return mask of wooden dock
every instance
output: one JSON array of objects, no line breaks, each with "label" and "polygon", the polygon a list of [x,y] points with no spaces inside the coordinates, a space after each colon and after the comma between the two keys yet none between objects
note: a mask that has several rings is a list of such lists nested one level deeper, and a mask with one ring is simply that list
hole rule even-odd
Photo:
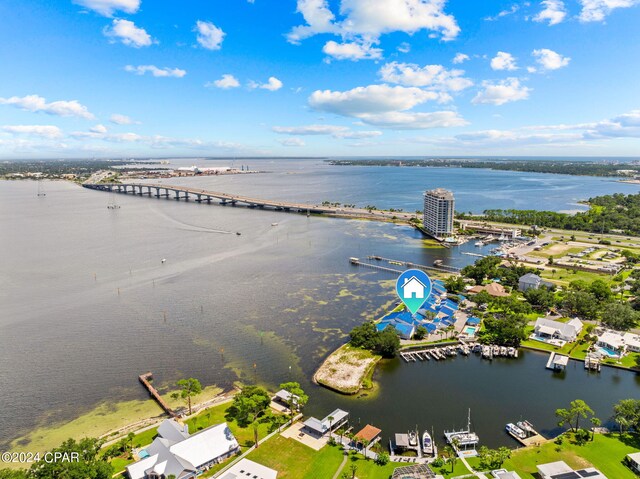
[{"label": "wooden dock", "polygon": [[549,440],[539,433],[538,433],[528,421],[523,421],[529,426],[530,430],[524,430],[527,435],[527,438],[521,438],[516,435],[510,431],[507,431],[510,435],[520,443],[525,446],[537,446],[543,444]]},{"label": "wooden dock", "polygon": [[175,418],[180,417],[166,402],[160,395],[153,385],[149,382],[153,379],[153,374],[150,372],[148,372],[139,376],[139,380],[148,391],[152,397],[159,405],[170,417]]},{"label": "wooden dock", "polygon": [[408,268],[419,269],[429,271],[434,271],[448,273],[459,273],[461,269],[457,267],[441,264],[437,266],[430,266],[394,259],[387,258],[376,255],[369,255],[366,259],[380,261],[385,261],[391,264],[401,265]]}]

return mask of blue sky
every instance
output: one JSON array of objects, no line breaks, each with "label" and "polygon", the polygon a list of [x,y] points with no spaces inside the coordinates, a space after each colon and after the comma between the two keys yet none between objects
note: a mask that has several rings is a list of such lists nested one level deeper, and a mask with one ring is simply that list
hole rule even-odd
[{"label": "blue sky", "polygon": [[74,157],[277,155],[293,156],[352,155],[536,155],[640,156],[640,0],[534,0],[526,1],[418,0],[239,0],[181,1],[141,0],[4,0],[0,5],[0,158]]}]

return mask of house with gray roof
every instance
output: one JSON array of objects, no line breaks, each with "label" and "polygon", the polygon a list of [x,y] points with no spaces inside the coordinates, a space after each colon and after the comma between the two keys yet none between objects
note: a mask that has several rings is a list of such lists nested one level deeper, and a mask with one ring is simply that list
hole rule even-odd
[{"label": "house with gray roof", "polygon": [[547,339],[559,339],[563,341],[571,342],[575,341],[582,330],[584,324],[577,317],[565,323],[544,318],[538,318],[534,327],[534,333],[538,338]]},{"label": "house with gray roof", "polygon": [[519,291],[523,292],[529,289],[537,289],[543,286],[549,288],[554,284],[544,280],[539,276],[533,273],[527,273],[519,278],[518,285]]},{"label": "house with gray roof", "polygon": [[168,419],[163,422],[158,429],[158,435],[154,440],[151,445],[139,452],[141,460],[126,467],[129,479],[165,479],[172,475],[177,479],[193,479],[212,466],[221,462],[235,454],[239,451],[239,445],[225,422],[221,424],[207,428],[195,434],[190,435],[186,426],[181,425],[173,419]]},{"label": "house with gray roof", "polygon": [[348,421],[349,413],[340,409],[336,409],[324,418],[325,419],[320,420],[313,417],[308,418],[303,424],[303,429],[307,432],[315,436],[321,437],[328,432],[339,428]]}]

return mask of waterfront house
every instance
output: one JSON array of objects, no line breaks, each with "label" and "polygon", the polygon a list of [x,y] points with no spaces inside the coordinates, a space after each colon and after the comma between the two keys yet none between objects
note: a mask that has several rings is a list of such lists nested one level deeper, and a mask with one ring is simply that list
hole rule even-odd
[{"label": "waterfront house", "polygon": [[380,439],[381,430],[374,426],[368,424],[354,435],[354,441],[359,442],[366,441],[368,445],[370,445],[376,442]]},{"label": "waterfront house", "polygon": [[607,479],[607,477],[598,470],[593,467],[575,470],[570,467],[563,461],[558,461],[552,463],[542,464],[537,466],[538,472],[541,479],[580,479],[584,478],[595,479]]},{"label": "waterfront house", "polygon": [[611,356],[614,355],[620,357],[627,352],[640,352],[640,336],[632,333],[623,333],[611,330],[605,330],[598,336],[596,345],[607,350],[607,354]]},{"label": "waterfront house", "polygon": [[223,474],[219,479],[277,479],[278,472],[263,465],[247,459],[245,458],[236,463]]},{"label": "waterfront house", "polygon": [[577,318],[575,318],[566,323],[564,323],[539,317],[534,326],[534,333],[537,339],[557,339],[568,342],[572,342],[576,340],[583,328],[583,323]]},{"label": "waterfront house", "polygon": [[497,282],[493,282],[485,286],[479,285],[474,286],[469,289],[469,293],[473,294],[477,294],[483,291],[485,291],[490,295],[494,297],[502,297],[509,296],[509,293],[507,293],[503,285]]},{"label": "waterfront house", "polygon": [[640,475],[640,452],[635,452],[637,453],[632,453],[626,455],[625,462],[635,473]]},{"label": "waterfront house", "polygon": [[349,417],[349,413],[340,409],[336,409],[324,418],[321,420],[311,417],[304,421],[303,426],[304,432],[316,437],[322,437],[328,432],[336,430],[348,422]]},{"label": "waterfront house", "polygon": [[288,391],[281,389],[273,395],[272,401],[281,405],[288,409],[290,406],[290,404],[293,404],[295,409],[298,409],[297,405],[298,399],[299,399],[297,395],[293,394]]},{"label": "waterfront house", "polygon": [[542,286],[549,288],[553,286],[553,284],[549,282],[545,281],[539,276],[535,274],[531,273],[527,273],[519,278],[518,287],[519,291],[523,292],[529,289],[537,289]]},{"label": "waterfront house", "polygon": [[404,284],[401,286],[403,298],[407,299],[414,298],[425,298],[425,290],[426,286],[419,280],[414,276],[409,279],[405,279]]},{"label": "waterfront house", "polygon": [[214,465],[219,463],[236,454],[239,450],[239,445],[226,423],[210,427],[190,436],[186,427],[178,423],[173,419],[168,419],[163,422],[158,429],[158,435],[154,440],[152,444],[139,452],[140,460],[126,467],[129,479],[162,479],[172,475],[180,479],[193,479]]}]

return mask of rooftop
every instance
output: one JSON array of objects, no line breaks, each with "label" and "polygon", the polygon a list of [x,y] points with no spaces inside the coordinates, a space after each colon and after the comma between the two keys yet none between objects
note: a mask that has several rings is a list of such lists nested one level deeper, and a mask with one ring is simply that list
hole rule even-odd
[{"label": "rooftop", "polygon": [[377,437],[381,433],[380,429],[371,425],[367,424],[367,425],[355,434],[355,437],[362,440],[371,441]]},{"label": "rooftop", "polygon": [[220,479],[277,479],[277,471],[255,462],[247,459],[242,459],[237,463],[226,471],[221,477]]}]

